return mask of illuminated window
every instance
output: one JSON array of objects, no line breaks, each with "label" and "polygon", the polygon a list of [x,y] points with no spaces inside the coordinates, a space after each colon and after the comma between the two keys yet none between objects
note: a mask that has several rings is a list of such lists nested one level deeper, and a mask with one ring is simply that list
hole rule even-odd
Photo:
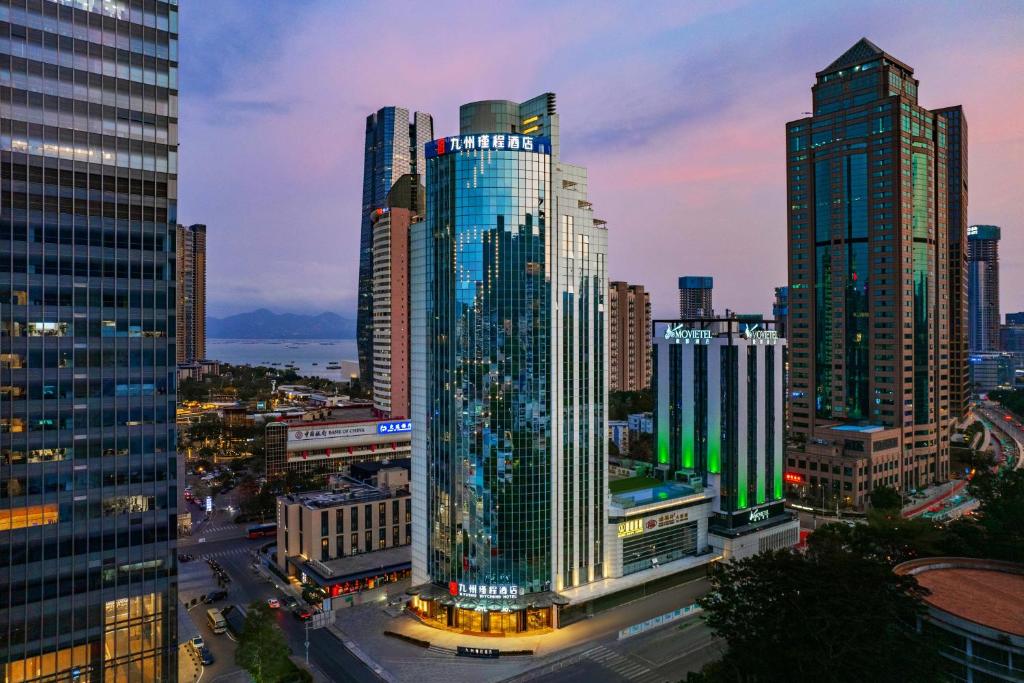
[{"label": "illuminated window", "polygon": [[77,682],[82,683],[87,683],[90,679],[88,672],[90,661],[95,658],[92,652],[98,649],[98,642],[69,648],[32,657],[22,660],[6,663],[4,682],[9,683],[21,683],[64,672],[66,677],[68,671],[74,667],[78,667],[80,672]]},{"label": "illuminated window", "polygon": [[107,663],[106,681],[110,683],[127,683],[131,681],[162,680],[162,661],[160,650],[163,644],[163,595],[156,593],[106,602],[105,617],[104,658]]},{"label": "illuminated window", "polygon": [[45,504],[47,505],[29,506],[4,510],[0,510],[0,531],[4,531],[56,523],[59,517],[57,504]]}]

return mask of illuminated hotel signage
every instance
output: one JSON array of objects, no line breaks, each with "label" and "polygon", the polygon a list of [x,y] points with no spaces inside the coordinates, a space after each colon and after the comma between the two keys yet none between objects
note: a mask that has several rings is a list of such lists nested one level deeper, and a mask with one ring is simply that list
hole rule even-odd
[{"label": "illuminated hotel signage", "polygon": [[618,524],[617,534],[619,538],[624,538],[636,535],[642,534],[644,530],[644,523],[642,518],[637,518],[625,521]]},{"label": "illuminated hotel signage", "polygon": [[516,599],[519,595],[518,585],[502,584],[495,585],[487,584],[467,584],[459,582],[449,582],[449,591],[452,596],[463,597],[503,599]]},{"label": "illuminated hotel signage", "polygon": [[770,515],[770,509],[766,507],[767,508],[755,509],[749,511],[748,520],[749,523],[753,523],[767,520]]},{"label": "illuminated hotel signage", "polygon": [[710,344],[712,337],[711,330],[687,328],[682,324],[670,324],[665,328],[664,339],[675,343],[694,344]]},{"label": "illuminated hotel signage", "polygon": [[452,153],[464,151],[502,151],[535,152],[545,154],[551,154],[551,146],[549,138],[508,133],[483,134],[464,135],[441,138],[425,143],[425,155],[427,159]]},{"label": "illuminated hotel signage", "polygon": [[779,338],[776,330],[760,329],[762,324],[746,324],[742,337],[755,344],[776,344]]},{"label": "illuminated hotel signage", "polygon": [[395,422],[382,422],[377,424],[377,434],[387,434],[407,432],[412,432],[412,421],[397,421]]}]

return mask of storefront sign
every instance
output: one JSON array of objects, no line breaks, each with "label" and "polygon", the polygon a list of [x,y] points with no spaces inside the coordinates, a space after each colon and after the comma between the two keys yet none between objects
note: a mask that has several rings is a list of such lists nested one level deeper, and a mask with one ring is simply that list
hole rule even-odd
[{"label": "storefront sign", "polygon": [[769,508],[753,509],[749,511],[748,522],[753,523],[767,520],[771,514]]},{"label": "storefront sign", "polygon": [[436,139],[425,144],[425,155],[427,159],[463,151],[504,151],[533,152],[549,154],[551,149],[550,140],[546,137],[524,135],[505,133],[462,135]]},{"label": "storefront sign", "polygon": [[500,599],[516,599],[519,595],[518,585],[501,584],[497,585],[485,584],[467,584],[459,582],[449,582],[449,592],[452,596],[463,597]]},{"label": "storefront sign", "polygon": [[342,425],[326,427],[316,427],[289,429],[288,442],[306,442],[339,438],[372,435],[377,434],[378,423],[365,423],[361,424]]},{"label": "storefront sign", "polygon": [[664,339],[675,343],[696,344],[709,344],[712,338],[711,330],[687,328],[682,324],[671,324],[666,327],[664,334]]},{"label": "storefront sign", "polygon": [[662,514],[648,518],[645,523],[645,526],[648,531],[651,530],[673,526],[688,521],[689,512],[684,510],[679,510]]},{"label": "storefront sign", "polygon": [[617,532],[618,538],[624,538],[644,533],[644,520],[638,517],[638,518],[627,520],[618,524],[618,528]]},{"label": "storefront sign", "polygon": [[779,338],[777,330],[760,329],[762,324],[747,324],[743,333],[744,338],[756,344],[769,344],[773,345],[777,343]]},{"label": "storefront sign", "polygon": [[795,472],[785,472],[783,478],[786,483],[795,484],[800,485],[805,483],[805,478],[802,474]]},{"label": "storefront sign", "polygon": [[481,658],[498,658],[500,654],[500,650],[496,649],[473,647],[457,646],[456,655],[459,656]]},{"label": "storefront sign", "polygon": [[395,422],[382,422],[377,424],[377,434],[386,434],[408,432],[412,431],[412,421],[397,421]]}]

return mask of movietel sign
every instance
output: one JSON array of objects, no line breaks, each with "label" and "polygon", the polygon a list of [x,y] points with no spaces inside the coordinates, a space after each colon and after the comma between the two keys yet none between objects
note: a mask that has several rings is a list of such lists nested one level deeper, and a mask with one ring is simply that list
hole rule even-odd
[{"label": "movietel sign", "polygon": [[747,324],[743,333],[744,338],[756,344],[769,344],[774,345],[779,341],[778,332],[774,330],[762,329],[760,324],[751,325]]},{"label": "movietel sign", "polygon": [[457,136],[441,138],[425,143],[425,155],[428,159],[456,152],[481,150],[496,151],[536,152],[550,155],[551,147],[550,140],[546,137],[504,133],[494,133]]},{"label": "movietel sign", "polygon": [[669,324],[666,328],[664,334],[664,339],[675,343],[694,344],[710,344],[712,337],[711,330],[688,328],[682,324]]},{"label": "movietel sign", "polygon": [[452,596],[459,597],[487,598],[502,599],[516,599],[519,595],[519,588],[517,585],[505,584],[499,584],[495,585],[487,584],[467,584],[453,581],[449,583],[449,591]]}]

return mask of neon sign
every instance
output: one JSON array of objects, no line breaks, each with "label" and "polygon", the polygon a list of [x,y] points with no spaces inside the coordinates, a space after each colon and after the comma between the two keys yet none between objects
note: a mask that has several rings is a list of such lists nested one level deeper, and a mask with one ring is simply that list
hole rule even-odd
[{"label": "neon sign", "polygon": [[412,432],[412,421],[397,421],[395,422],[383,422],[377,424],[377,430],[378,434],[387,434],[407,432]]},{"label": "neon sign", "polygon": [[675,343],[696,344],[710,344],[712,337],[711,330],[705,329],[698,329],[688,328],[681,324],[670,325],[666,327],[664,334],[664,339]]},{"label": "neon sign", "polygon": [[545,154],[550,154],[551,146],[549,138],[508,133],[490,133],[454,136],[434,140],[425,144],[425,155],[427,159],[463,151],[502,151],[535,152]]},{"label": "neon sign", "polygon": [[743,333],[743,337],[755,344],[776,344],[779,338],[777,330],[759,329],[762,324],[747,324]]}]

